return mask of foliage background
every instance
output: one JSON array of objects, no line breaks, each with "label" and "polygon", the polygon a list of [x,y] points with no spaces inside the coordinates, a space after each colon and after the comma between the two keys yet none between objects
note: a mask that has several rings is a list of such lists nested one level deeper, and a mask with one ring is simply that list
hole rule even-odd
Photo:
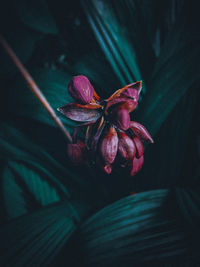
[{"label": "foliage background", "polygon": [[[162,1],[156,0],[128,0],[112,1],[96,0],[74,1],[30,0],[9,0],[0,5],[0,23],[1,31],[18,56],[28,69],[53,107],[55,108],[72,101],[67,92],[67,84],[73,75],[82,74],[88,77],[99,94],[104,97],[128,83],[142,79],[144,86],[139,107],[134,114],[134,119],[146,126],[156,143],[146,147],[144,168],[132,179],[117,169],[110,177],[87,167],[75,168],[70,165],[66,156],[66,141],[46,112],[29,90],[13,64],[1,48],[0,51],[0,85],[1,89],[0,106],[1,127],[0,136],[1,177],[0,184],[0,236],[1,266],[147,266],[200,266],[198,251],[200,209],[199,178],[200,139],[199,132],[199,80],[200,60],[199,37],[199,18],[197,1],[175,0]],[[62,118],[67,128],[71,132],[73,124]]]}]

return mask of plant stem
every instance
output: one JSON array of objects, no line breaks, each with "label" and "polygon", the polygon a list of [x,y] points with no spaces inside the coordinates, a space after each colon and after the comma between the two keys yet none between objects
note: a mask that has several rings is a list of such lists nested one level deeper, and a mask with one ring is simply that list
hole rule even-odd
[{"label": "plant stem", "polygon": [[4,38],[0,33],[0,43],[3,47],[5,51],[16,66],[26,81],[28,86],[42,104],[47,111],[60,129],[66,137],[70,143],[72,142],[72,138],[70,134],[64,126],[60,119],[58,117],[53,109],[39,88],[31,76],[22,63],[18,58],[12,49]]}]

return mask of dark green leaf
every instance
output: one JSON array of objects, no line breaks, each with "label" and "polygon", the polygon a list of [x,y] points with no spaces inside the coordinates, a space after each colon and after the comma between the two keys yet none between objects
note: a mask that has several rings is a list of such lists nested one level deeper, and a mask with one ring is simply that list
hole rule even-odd
[{"label": "dark green leaf", "polygon": [[[170,32],[161,51],[160,55],[157,61],[148,84],[148,92],[143,101],[140,112],[141,113],[140,120],[149,128],[152,135],[155,135],[159,128],[181,98],[189,89],[196,87],[199,80],[200,58],[200,52],[198,47],[196,44],[197,40],[197,36],[195,33],[195,27],[191,27],[190,19],[195,20],[195,18],[191,18],[192,11],[191,9],[191,5],[185,3],[185,8],[177,20],[173,28]],[[188,10],[186,15],[185,13],[186,7]]]},{"label": "dark green leaf", "polygon": [[179,227],[178,223],[166,213],[164,205],[167,199],[168,190],[156,190],[138,194],[124,198],[106,207],[91,217],[83,224],[81,228],[83,252],[88,266],[133,266],[133,262],[137,267],[140,264],[151,261],[164,261],[169,257],[180,257],[184,258],[186,250],[186,244],[183,229]]},{"label": "dark green leaf", "polygon": [[[175,185],[178,183],[186,182],[187,184],[192,182],[192,177],[185,177],[186,181],[184,181],[182,173],[184,173],[184,161],[186,159],[187,165],[191,164],[191,160],[192,155],[187,155],[187,150],[190,145],[191,147],[192,140],[191,133],[193,130],[193,117],[195,112],[195,108],[197,99],[197,95],[192,89],[192,92],[188,91],[183,97],[180,101],[178,105],[174,108],[161,128],[158,133],[154,138],[155,142],[153,146],[149,146],[145,152],[145,163],[144,167],[142,171],[142,177],[136,177],[137,186],[145,190],[152,188],[152,184],[157,187]],[[148,175],[149,179],[145,180]],[[190,171],[192,176],[192,170]]]},{"label": "dark green leaf", "polygon": [[[71,102],[73,102],[73,100],[69,94],[67,88],[69,82],[72,77],[67,74],[57,70],[42,69],[38,69],[31,72],[34,79],[49,102],[55,110],[59,107]],[[21,76],[14,82],[13,86],[11,94],[12,94],[9,110],[13,112],[18,115],[25,117],[30,117],[53,126],[56,126],[54,122],[47,112],[41,104],[36,98],[30,90],[25,82]],[[62,120],[69,125],[74,125],[74,123],[67,119]],[[59,115],[59,112],[56,113]]]},{"label": "dark green leaf", "polygon": [[[112,67],[115,73],[118,77],[120,81],[122,86],[128,83],[134,82],[134,80],[141,80],[142,78],[140,70],[137,63],[137,59],[136,52],[127,37],[125,30],[120,25],[115,15],[112,11],[110,7],[108,2],[102,1],[82,1],[83,6],[89,22],[100,45]],[[136,41],[140,42],[139,40]]]},{"label": "dark green leaf", "polygon": [[71,204],[67,200],[40,210],[33,213],[22,216],[12,221],[0,229],[0,245],[1,251],[0,266],[47,266],[63,247],[76,229],[78,223],[80,219],[78,214]]},{"label": "dark green leaf", "polygon": [[13,162],[9,162],[3,173],[2,180],[2,199],[7,218],[10,219],[24,214],[28,212],[33,211],[37,209],[52,203],[56,202],[65,198],[58,189],[45,175],[34,170],[21,163]]}]

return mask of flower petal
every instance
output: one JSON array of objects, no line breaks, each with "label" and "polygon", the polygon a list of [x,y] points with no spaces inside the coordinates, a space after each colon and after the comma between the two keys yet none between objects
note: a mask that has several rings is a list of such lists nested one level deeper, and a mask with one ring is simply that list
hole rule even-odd
[{"label": "flower petal", "polygon": [[132,112],[137,106],[137,102],[136,102],[133,100],[129,98],[125,97],[118,97],[113,99],[108,102],[105,109],[105,113],[108,114],[108,109],[117,107],[121,107],[125,108],[128,112]]},{"label": "flower petal", "polygon": [[116,126],[120,129],[126,131],[130,126],[130,116],[127,110],[123,108],[119,108],[119,109],[114,110],[111,115],[111,119]]},{"label": "flower petal", "polygon": [[139,139],[136,135],[133,139],[133,141],[135,145],[137,151],[137,155],[139,159],[144,153],[144,145],[140,139],[140,137]]},{"label": "flower petal", "polygon": [[94,95],[94,89],[87,77],[82,75],[78,75],[80,76],[74,76],[70,82],[68,86],[68,90],[70,94],[77,102],[83,104],[89,104]]},{"label": "flower petal", "polygon": [[82,122],[89,122],[96,121],[101,115],[101,114],[100,110],[94,109],[88,109],[84,107],[84,108],[79,106],[79,104],[71,103],[72,104],[68,104],[62,107],[58,108],[58,112],[59,111],[68,118],[75,121]]},{"label": "flower petal", "polygon": [[128,99],[128,100],[120,105],[120,107],[126,109],[129,113],[135,110],[137,106],[138,102],[137,104],[137,101],[130,99]]},{"label": "flower petal", "polygon": [[140,158],[136,158],[136,157],[133,159],[132,168],[130,175],[133,176],[140,171],[141,168],[144,162],[144,158],[142,155]]},{"label": "flower petal", "polygon": [[154,143],[153,139],[152,138],[145,127],[139,123],[134,121],[131,121],[130,124],[130,128],[134,133],[137,136],[141,139],[145,141],[147,141],[153,143]]},{"label": "flower petal", "polygon": [[129,88],[125,90],[121,95],[121,96],[125,96],[135,100],[137,102],[139,98],[139,95],[137,90],[135,89]]},{"label": "flower petal", "polygon": [[134,159],[136,152],[136,148],[134,143],[130,137],[124,133],[120,132],[119,131],[118,137],[119,135],[119,140],[118,151],[120,158],[121,158],[126,161],[129,161]]},{"label": "flower petal", "polygon": [[126,86],[120,89],[119,89],[106,100],[109,101],[115,98],[120,96],[123,92],[129,88],[136,89],[138,91],[138,95],[139,94],[142,88],[142,81],[139,81],[135,82],[131,84],[126,85]]},{"label": "flower petal", "polygon": [[105,165],[109,165],[113,163],[115,159],[117,153],[118,147],[118,138],[117,133],[114,127],[110,127],[109,130],[106,135],[103,139],[100,146],[100,151],[101,157]]},{"label": "flower petal", "polygon": [[100,98],[94,89],[94,97],[98,102],[100,99]]}]

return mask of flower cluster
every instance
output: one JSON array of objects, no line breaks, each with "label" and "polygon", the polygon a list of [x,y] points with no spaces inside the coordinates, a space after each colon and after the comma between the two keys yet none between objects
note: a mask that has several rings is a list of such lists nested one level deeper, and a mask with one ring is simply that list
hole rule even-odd
[{"label": "flower cluster", "polygon": [[86,76],[81,75],[75,76],[69,84],[68,89],[70,94],[77,103],[71,103],[57,109],[70,120],[83,123],[80,125],[86,127],[85,141],[82,141],[77,138],[77,130],[73,136],[73,143],[68,144],[67,151],[69,157],[74,164],[82,164],[86,159],[90,159],[100,166],[107,174],[111,173],[114,162],[123,167],[129,168],[131,176],[135,175],[142,167],[144,160],[144,146],[143,142],[146,141],[153,143],[153,140],[144,126],[130,119],[130,113],[136,109],[138,102],[140,92],[142,88],[142,82],[140,81],[127,85],[121,89],[118,90],[107,99],[101,100]]}]

